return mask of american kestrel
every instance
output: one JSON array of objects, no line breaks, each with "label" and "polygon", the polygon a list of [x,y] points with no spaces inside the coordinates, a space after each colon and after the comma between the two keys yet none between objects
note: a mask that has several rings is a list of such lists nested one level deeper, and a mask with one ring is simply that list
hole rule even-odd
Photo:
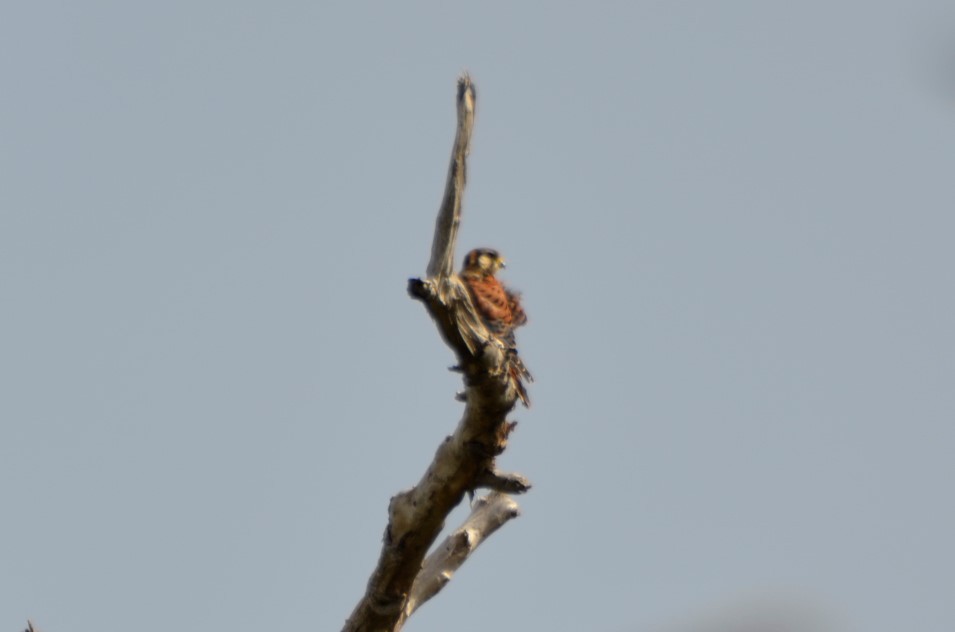
[{"label": "american kestrel", "polygon": [[471,251],[465,256],[463,269],[460,275],[468,289],[475,307],[481,316],[490,333],[504,343],[508,354],[508,371],[515,380],[518,393],[526,407],[529,401],[521,379],[534,380],[518,356],[514,332],[515,328],[526,324],[527,317],[520,303],[520,295],[506,288],[495,276],[496,272],[505,267],[504,259],[493,249],[480,248]]}]

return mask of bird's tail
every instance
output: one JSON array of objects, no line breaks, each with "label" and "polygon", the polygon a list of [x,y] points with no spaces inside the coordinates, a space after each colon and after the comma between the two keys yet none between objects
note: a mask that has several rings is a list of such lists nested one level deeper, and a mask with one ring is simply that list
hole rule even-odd
[{"label": "bird's tail", "polygon": [[507,364],[508,362],[508,372],[513,381],[519,397],[525,407],[530,408],[530,402],[525,383],[530,383],[534,381],[533,377],[518,354],[516,348],[510,348],[508,351]]}]

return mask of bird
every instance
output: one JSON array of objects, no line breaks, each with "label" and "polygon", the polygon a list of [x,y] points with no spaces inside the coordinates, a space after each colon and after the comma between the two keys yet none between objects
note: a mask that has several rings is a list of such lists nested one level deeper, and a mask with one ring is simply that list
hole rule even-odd
[{"label": "bird", "polygon": [[505,261],[498,251],[488,248],[477,248],[467,253],[460,276],[467,288],[476,309],[492,336],[502,342],[507,351],[507,365],[508,373],[514,380],[518,394],[525,406],[529,406],[529,399],[522,380],[530,382],[534,379],[524,365],[518,354],[514,329],[527,324],[527,316],[521,304],[521,295],[505,287],[495,275],[500,270],[505,268]]}]

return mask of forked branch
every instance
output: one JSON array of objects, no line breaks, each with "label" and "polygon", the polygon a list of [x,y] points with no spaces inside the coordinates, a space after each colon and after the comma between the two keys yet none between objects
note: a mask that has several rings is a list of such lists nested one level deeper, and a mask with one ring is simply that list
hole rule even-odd
[{"label": "forked branch", "polygon": [[402,621],[415,612],[419,606],[442,590],[452,578],[455,571],[460,568],[483,541],[511,519],[517,517],[520,512],[518,505],[513,499],[503,493],[492,492],[486,496],[477,499],[470,515],[464,523],[447,537],[427,558],[419,575],[413,585],[402,616]]},{"label": "forked branch", "polygon": [[[366,592],[345,624],[344,632],[395,632],[423,602],[438,592],[478,543],[518,513],[516,503],[499,492],[520,493],[530,488],[530,483],[520,475],[498,472],[494,466],[495,457],[503,451],[515,423],[505,421],[517,398],[516,386],[507,371],[507,350],[489,334],[460,279],[453,272],[455,243],[461,216],[461,204],[466,178],[466,164],[475,112],[475,91],[467,74],[458,81],[457,106],[458,124],[444,196],[438,215],[426,279],[410,279],[408,289],[411,296],[421,301],[435,322],[441,335],[457,356],[457,369],[463,374],[465,411],[453,434],[440,443],[433,460],[416,486],[392,496],[380,559],[369,580]],[[421,570],[425,555],[438,537],[451,510],[460,503],[465,494],[483,486],[495,490],[462,528],[469,541],[463,549],[453,543],[464,537],[458,534],[449,549],[439,548]]]}]

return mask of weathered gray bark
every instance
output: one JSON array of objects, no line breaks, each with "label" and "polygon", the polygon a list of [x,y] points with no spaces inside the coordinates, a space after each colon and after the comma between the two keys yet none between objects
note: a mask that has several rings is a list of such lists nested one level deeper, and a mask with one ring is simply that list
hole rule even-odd
[{"label": "weathered gray bark", "polygon": [[454,255],[457,232],[460,222],[463,193],[466,183],[466,160],[470,150],[470,140],[473,127],[476,104],[476,92],[469,76],[465,74],[458,82],[457,105],[457,130],[444,195],[437,219],[433,241],[431,257],[426,272],[429,278],[445,278],[453,275]]},{"label": "weathered gray bark", "polygon": [[414,583],[401,618],[401,622],[415,612],[422,604],[442,590],[452,578],[455,571],[460,568],[483,541],[511,519],[519,515],[519,507],[513,499],[502,493],[494,491],[489,494],[476,500],[469,517],[461,526],[448,536],[440,546],[426,558],[422,569]]},{"label": "weathered gray bark", "polygon": [[[508,436],[517,423],[505,421],[517,398],[517,390],[506,368],[506,354],[503,345],[491,337],[473,306],[465,287],[453,272],[455,243],[466,176],[466,163],[475,113],[475,91],[467,74],[458,81],[457,108],[458,122],[444,198],[438,215],[427,278],[409,280],[409,294],[422,302],[437,325],[439,332],[458,357],[457,369],[463,374],[465,411],[455,431],[440,444],[432,462],[415,488],[395,494],[389,505],[389,519],[379,561],[369,580],[366,592],[345,624],[344,632],[394,632],[400,629],[408,616],[450,579],[450,573],[465,560],[476,543],[454,563],[434,561],[421,570],[424,557],[443,528],[446,517],[467,492],[483,487],[514,493],[524,492],[531,486],[522,476],[497,472],[493,459],[505,449]],[[498,492],[476,510],[480,524],[478,542],[518,513],[515,503]],[[494,520],[480,512],[489,506]],[[473,535],[475,525],[461,527]],[[440,559],[443,549],[439,549],[431,558]]]}]

